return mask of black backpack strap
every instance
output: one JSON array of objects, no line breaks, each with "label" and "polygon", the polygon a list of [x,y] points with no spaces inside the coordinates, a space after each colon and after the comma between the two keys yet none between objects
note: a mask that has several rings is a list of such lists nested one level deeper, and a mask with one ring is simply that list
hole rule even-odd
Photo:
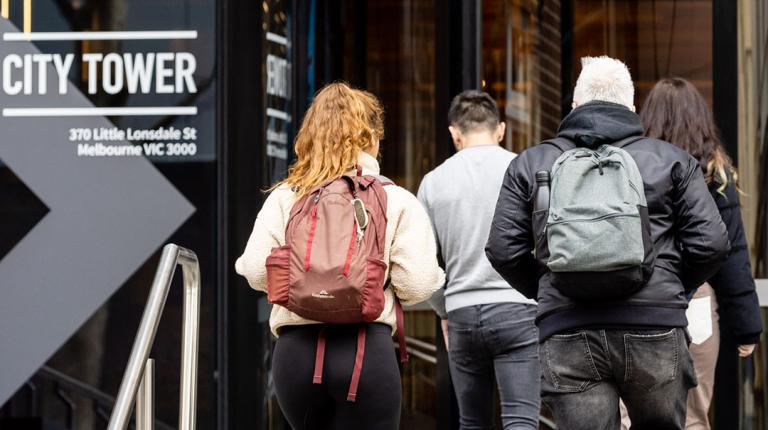
[{"label": "black backpack strap", "polygon": [[639,136],[631,136],[616,142],[611,145],[616,147],[620,148],[623,148],[633,143],[643,139],[646,137],[641,135]]},{"label": "black backpack strap", "polygon": [[541,142],[541,144],[548,144],[557,147],[561,152],[565,152],[576,147],[576,145],[568,139],[560,137],[556,137],[548,140]]},{"label": "black backpack strap", "polygon": [[[558,148],[561,152],[565,152],[576,147],[574,143],[568,139],[560,137],[557,137],[540,142],[543,144],[549,144]],[[641,135],[639,136],[631,136],[618,141],[611,144],[611,145],[616,147],[623,148],[633,143],[645,138],[646,137]]]}]

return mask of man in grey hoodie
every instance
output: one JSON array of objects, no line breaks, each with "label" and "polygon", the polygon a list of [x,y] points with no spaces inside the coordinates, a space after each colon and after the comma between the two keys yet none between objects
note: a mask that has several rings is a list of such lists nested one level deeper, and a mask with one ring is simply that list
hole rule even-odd
[{"label": "man in grey hoodie", "polygon": [[417,194],[432,220],[447,275],[447,286],[436,293],[430,302],[443,321],[443,332],[449,353],[450,369],[458,400],[461,429],[493,428],[494,376],[500,393],[503,428],[537,429],[540,403],[540,374],[537,349],[538,335],[534,323],[536,305],[513,288],[492,268],[484,252],[496,203],[504,176],[515,155],[499,146],[506,132],[496,103],[486,92],[467,90],[455,97],[449,109],[449,128],[457,153],[424,177]]}]

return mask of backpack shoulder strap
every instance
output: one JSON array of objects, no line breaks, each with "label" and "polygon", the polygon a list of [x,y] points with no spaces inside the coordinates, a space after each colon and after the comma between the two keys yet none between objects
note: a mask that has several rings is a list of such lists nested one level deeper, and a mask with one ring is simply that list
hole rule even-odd
[{"label": "backpack shoulder strap", "polygon": [[[549,144],[558,148],[561,152],[565,152],[576,147],[574,143],[565,138],[557,137],[555,138],[546,140],[540,143],[545,144]],[[641,135],[639,136],[631,136],[616,142],[612,143],[611,146],[623,148],[637,141],[641,140],[646,137]]]},{"label": "backpack shoulder strap", "polygon": [[561,152],[565,152],[576,147],[576,145],[568,139],[560,137],[554,137],[556,138],[549,139],[541,142],[541,144],[548,144],[557,147]]},{"label": "backpack shoulder strap", "polygon": [[610,145],[619,148],[623,148],[633,143],[643,139],[646,137],[642,135],[638,136],[631,136],[616,142]]}]

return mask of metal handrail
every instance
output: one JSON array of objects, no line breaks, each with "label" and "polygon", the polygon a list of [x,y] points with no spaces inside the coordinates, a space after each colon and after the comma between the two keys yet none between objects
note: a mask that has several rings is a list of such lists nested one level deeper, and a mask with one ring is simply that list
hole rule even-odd
[{"label": "metal handrail", "polygon": [[430,352],[437,353],[437,345],[429,343],[410,336],[405,336],[406,345],[417,347],[425,350]]},{"label": "metal handrail", "polygon": [[184,291],[181,376],[179,422],[179,430],[194,430],[196,426],[197,370],[199,335],[200,295],[200,276],[198,259],[194,252],[174,244],[169,244],[164,247],[143,315],[138,330],[108,426],[108,430],[126,430],[131,413],[141,383],[141,393],[138,400],[136,426],[137,430],[152,430],[154,405],[153,365],[148,359],[177,264],[182,266]]},{"label": "metal handrail", "polygon": [[[48,416],[47,418],[56,421],[63,419],[65,428],[70,429],[79,428],[81,414],[87,414],[88,407],[80,401],[90,402],[90,407],[95,414],[94,419],[98,420],[99,425],[107,423],[115,402],[115,398],[92,385],[53,368],[48,366],[42,366],[15,396],[0,409],[0,416],[4,411],[9,418],[30,417],[36,417],[43,414],[47,411],[58,410],[58,406],[46,404],[40,405],[46,400],[56,398],[64,408],[62,416]],[[161,430],[173,430],[175,428],[155,418],[154,424],[155,428]],[[22,403],[22,408],[14,407],[15,399],[24,394],[28,394],[23,397],[27,402]],[[48,395],[49,390],[54,396]]]},{"label": "metal handrail", "polygon": [[111,408],[114,403],[115,399],[109,395],[97,389],[62,372],[48,366],[42,366],[39,370],[37,374],[45,380],[53,381],[66,387],[75,393],[90,399],[100,405]]}]

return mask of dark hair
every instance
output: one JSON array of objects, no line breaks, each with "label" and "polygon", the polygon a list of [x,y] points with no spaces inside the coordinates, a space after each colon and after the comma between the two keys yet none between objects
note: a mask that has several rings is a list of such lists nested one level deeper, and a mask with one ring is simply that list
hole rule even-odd
[{"label": "dark hair", "polygon": [[706,101],[693,84],[682,78],[665,78],[656,83],[644,102],[640,115],[647,136],[667,141],[685,150],[697,159],[703,170],[708,184],[715,182],[719,185],[718,190],[722,193],[729,181],[729,175],[736,181],[736,174],[730,159],[721,145],[718,129],[714,122],[713,114]]},{"label": "dark hair", "polygon": [[484,129],[494,131],[500,122],[500,115],[496,102],[488,93],[477,90],[466,90],[455,96],[451,103],[448,115],[448,124],[457,127],[463,133]]}]

